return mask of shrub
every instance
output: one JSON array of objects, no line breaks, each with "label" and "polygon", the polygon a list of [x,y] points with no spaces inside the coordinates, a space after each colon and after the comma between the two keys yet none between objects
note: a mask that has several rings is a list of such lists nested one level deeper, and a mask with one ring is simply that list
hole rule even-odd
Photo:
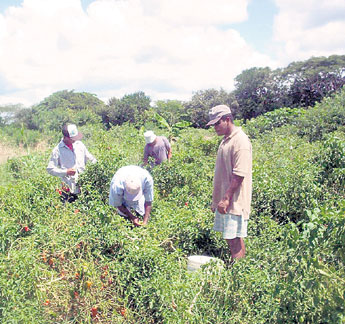
[{"label": "shrub", "polygon": [[330,188],[334,190],[336,194],[343,194],[345,185],[345,147],[344,134],[340,133],[328,134],[323,142],[320,150],[320,154],[316,156],[315,161],[321,168],[319,178],[320,183],[325,184]]}]

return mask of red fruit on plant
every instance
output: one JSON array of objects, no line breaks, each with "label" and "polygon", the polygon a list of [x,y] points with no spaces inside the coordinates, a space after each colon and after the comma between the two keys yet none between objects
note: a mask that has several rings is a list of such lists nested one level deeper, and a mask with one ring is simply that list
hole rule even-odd
[{"label": "red fruit on plant", "polygon": [[31,231],[29,230],[31,229],[27,226],[24,226],[24,228],[23,228],[25,232]]},{"label": "red fruit on plant", "polygon": [[126,317],[127,310],[125,309],[127,308],[121,308],[120,312],[123,317]]},{"label": "red fruit on plant", "polygon": [[45,252],[43,252],[42,255],[42,260],[45,262],[47,262],[47,258]]},{"label": "red fruit on plant", "polygon": [[188,202],[185,202],[185,206],[188,206]]},{"label": "red fruit on plant", "polygon": [[98,312],[98,308],[96,307],[92,307],[91,310],[91,315],[93,318],[97,316]]}]

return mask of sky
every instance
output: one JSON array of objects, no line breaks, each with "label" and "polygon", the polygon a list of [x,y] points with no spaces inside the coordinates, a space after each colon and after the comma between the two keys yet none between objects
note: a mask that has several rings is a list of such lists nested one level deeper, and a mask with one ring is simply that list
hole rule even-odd
[{"label": "sky", "polygon": [[37,104],[55,92],[63,90],[93,93],[106,104],[110,98],[119,98],[141,90],[154,102],[158,100],[190,100],[196,91],[212,89],[234,91],[235,77],[245,70],[254,67],[286,67],[290,62],[306,60],[313,56],[345,55],[345,0],[339,0],[37,0],[0,0],[0,105],[21,104],[27,107]]}]

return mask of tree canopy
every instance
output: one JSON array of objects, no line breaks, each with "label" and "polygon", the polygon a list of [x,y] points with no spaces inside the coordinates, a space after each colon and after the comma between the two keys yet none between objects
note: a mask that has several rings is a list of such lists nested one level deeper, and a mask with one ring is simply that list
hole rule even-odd
[{"label": "tree canopy", "polygon": [[36,129],[41,131],[46,130],[60,130],[62,125],[68,122],[74,123],[79,126],[85,125],[87,123],[93,123],[100,122],[99,112],[104,108],[104,103],[94,95],[86,92],[76,93],[73,91],[64,90],[52,94],[37,105],[33,106],[32,108],[19,111],[16,116],[17,120],[24,123],[29,129]]},{"label": "tree canopy", "polygon": [[229,107],[234,100],[234,96],[230,93],[227,93],[225,90],[221,89],[219,91],[215,89],[199,90],[193,95],[192,99],[184,104],[185,109],[190,121],[194,127],[199,127],[203,128],[209,120],[208,114],[210,109],[214,106],[221,104],[227,104]]},{"label": "tree canopy", "polygon": [[342,56],[334,55],[329,57],[313,57],[305,61],[297,62],[293,62],[283,69],[270,70],[270,68],[252,68],[244,71],[235,78],[235,87],[234,94],[239,103],[239,114],[242,119],[247,120],[278,108],[285,107],[306,107],[313,106],[325,97],[329,96],[342,88],[345,83],[345,55]]},{"label": "tree canopy", "polygon": [[120,99],[114,97],[110,99],[108,103],[106,108],[102,112],[102,119],[105,124],[109,127],[111,125],[120,125],[126,122],[137,124],[142,124],[145,116],[144,112],[148,110],[150,107],[151,100],[150,97],[146,96],[144,92],[140,91],[132,94],[128,94],[124,96]]},{"label": "tree canopy", "polygon": [[[208,112],[214,105],[223,104],[231,106],[234,117],[246,121],[272,111],[279,108],[312,107],[324,98],[332,95],[345,85],[345,55],[333,55],[329,57],[313,57],[305,61],[293,62],[286,67],[273,70],[268,67],[255,67],[245,70],[235,78],[235,89],[230,92],[224,90],[208,89],[196,91],[189,101],[181,102],[177,100],[158,101],[151,106],[151,98],[141,91],[126,95],[121,98],[112,97],[106,104],[94,95],[86,92],[77,92],[65,90],[54,93],[38,104],[29,109],[21,109],[16,114],[16,119],[30,129],[43,130],[53,130],[60,129],[61,125],[67,122],[72,122],[78,125],[102,122],[108,129],[114,125],[121,125],[127,122],[134,124],[138,127],[144,126],[148,118],[147,112],[152,110],[160,115],[171,125],[175,124],[181,121],[191,123],[192,127],[204,128],[208,121]],[[232,105],[236,101],[238,105]]]}]

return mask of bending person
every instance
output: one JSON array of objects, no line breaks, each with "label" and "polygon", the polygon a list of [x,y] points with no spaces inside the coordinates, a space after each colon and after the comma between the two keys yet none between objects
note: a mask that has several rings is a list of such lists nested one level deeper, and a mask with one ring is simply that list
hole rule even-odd
[{"label": "bending person", "polygon": [[[109,200],[109,205],[116,207],[120,215],[130,220],[136,226],[146,225],[149,220],[152,206],[153,196],[153,179],[148,171],[138,166],[132,165],[121,167],[113,177],[110,185]],[[143,222],[140,222],[139,218],[143,218]]]}]

